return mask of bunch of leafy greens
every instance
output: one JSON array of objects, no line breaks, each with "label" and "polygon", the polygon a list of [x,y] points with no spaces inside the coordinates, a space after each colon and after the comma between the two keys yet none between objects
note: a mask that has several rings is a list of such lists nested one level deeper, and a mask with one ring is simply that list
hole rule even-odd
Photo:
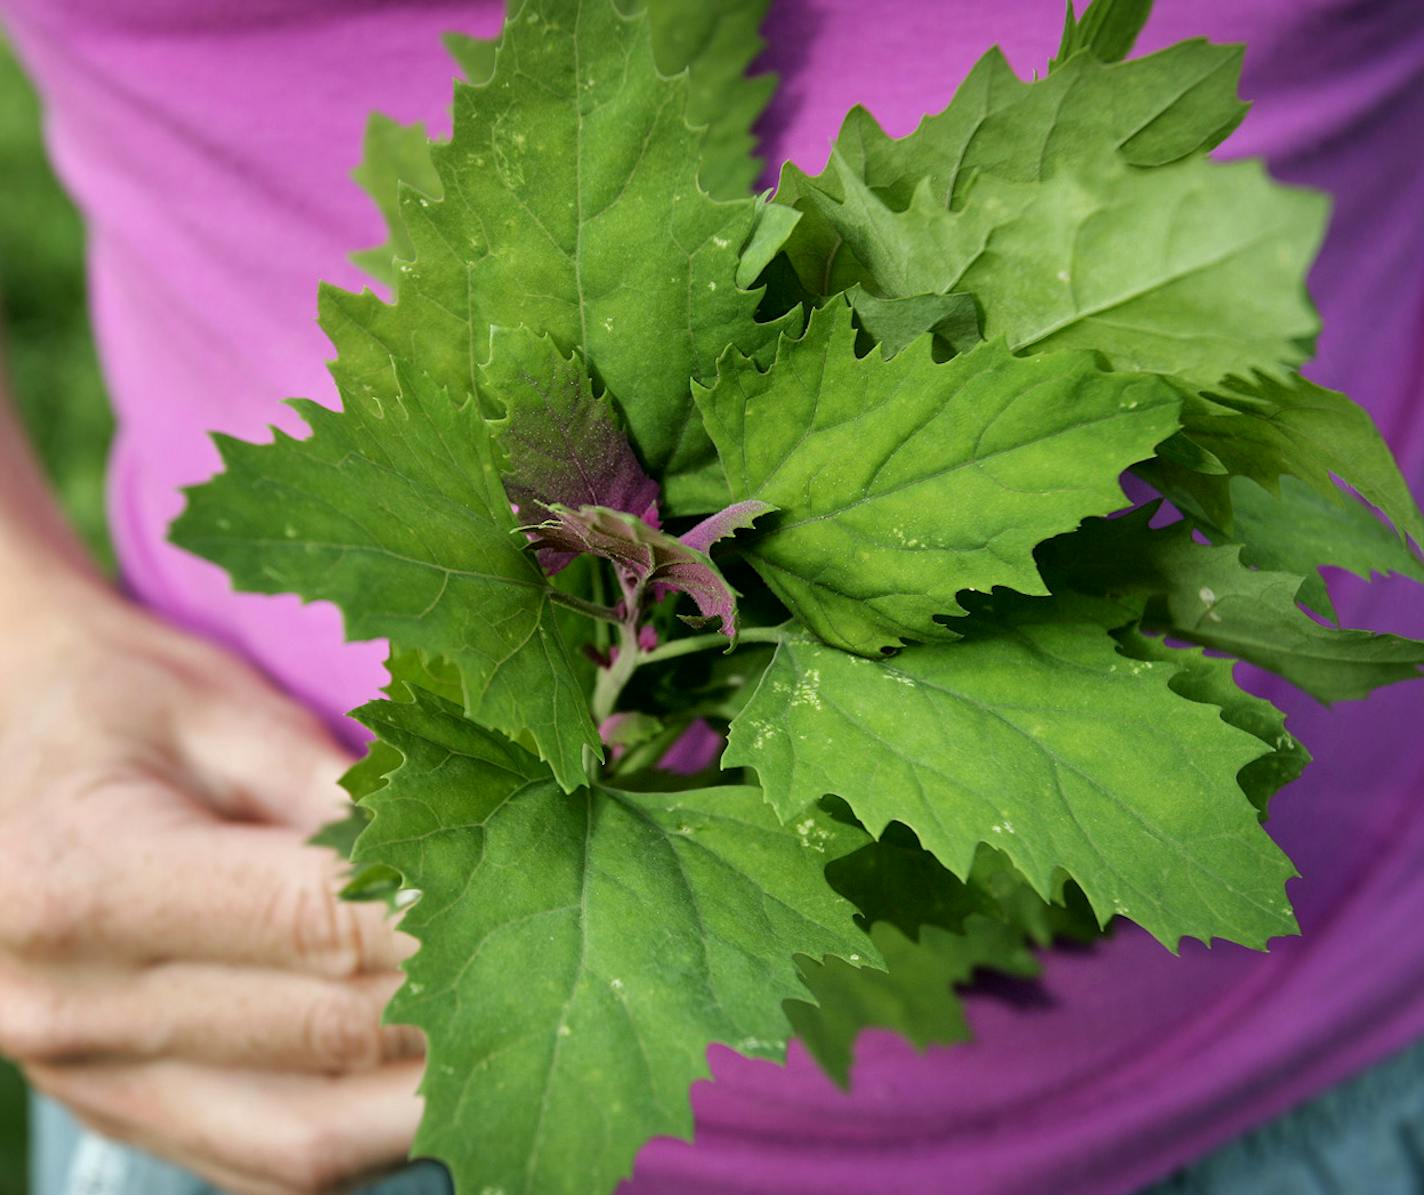
[{"label": "bunch of leafy greens", "polygon": [[[1420,674],[1424,644],[1337,625],[1319,565],[1420,576],[1424,522],[1382,440],[1360,407],[1297,376],[1318,327],[1302,283],[1326,220],[1322,197],[1273,183],[1257,162],[1218,163],[1205,156],[1240,122],[1239,49],[1192,41],[1126,61],[1147,5],[1100,0],[1067,26],[1047,75],[1026,83],[991,49],[940,113],[897,141],[856,108],[817,177],[787,166],[773,196],[752,197],[751,127],[772,80],[746,77],[766,0],[626,10],[613,0],[524,0],[496,43],[451,39],[462,70],[448,142],[374,117],[359,178],[387,214],[392,239],[359,258],[392,296],[321,291],[343,410],[299,403],[310,438],[220,443],[227,472],[191,492],[175,541],[227,568],[238,588],[336,603],[352,638],[390,640],[391,696],[354,712],[376,741],[346,782],[358,805],[330,840],[351,845],[354,895],[418,894],[402,925],[422,943],[389,1015],[427,1034],[426,1115],[415,1150],[446,1161],[462,1191],[611,1190],[648,1137],[690,1134],[689,1091],[713,1042],[779,1059],[793,1030],[842,1083],[861,1028],[885,1025],[923,1045],[966,1036],[952,990],[981,968],[1031,975],[1034,947],[1130,918],[1173,949],[1183,936],[1261,947],[1296,927],[1283,890],[1294,869],[1261,828],[1270,798],[1309,761],[1274,707],[1235,686],[1233,657],[1267,668],[1328,703]],[[1125,470],[1169,499],[1126,513]]]}]

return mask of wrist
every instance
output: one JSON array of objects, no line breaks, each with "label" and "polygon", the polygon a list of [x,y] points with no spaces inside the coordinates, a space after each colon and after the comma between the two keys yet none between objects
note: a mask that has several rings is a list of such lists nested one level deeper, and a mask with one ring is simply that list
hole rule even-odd
[{"label": "wrist", "polygon": [[34,553],[0,555],[0,667],[8,666],[22,659],[48,656],[81,635],[91,633],[95,625],[123,602],[87,558],[42,549]]}]

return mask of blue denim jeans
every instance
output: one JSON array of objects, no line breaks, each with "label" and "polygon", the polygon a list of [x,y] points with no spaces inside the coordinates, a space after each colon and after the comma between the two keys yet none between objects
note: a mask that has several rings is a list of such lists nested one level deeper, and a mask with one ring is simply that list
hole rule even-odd
[{"label": "blue denim jeans", "polygon": [[[37,1099],[32,1106],[31,1192],[35,1195],[221,1195],[220,1191],[188,1173],[148,1155],[110,1142],[79,1127],[59,1105]],[[359,1195],[453,1195],[453,1187],[442,1167],[423,1162],[364,1189]]]},{"label": "blue denim jeans", "polygon": [[[1420,1043],[1183,1170],[1142,1195],[1424,1195],[1424,1043]],[[213,1188],[174,1167],[83,1132],[56,1106],[40,1102],[35,1109],[34,1195],[219,1195]],[[452,1186],[441,1168],[423,1163],[370,1187],[362,1195],[451,1195]]]}]

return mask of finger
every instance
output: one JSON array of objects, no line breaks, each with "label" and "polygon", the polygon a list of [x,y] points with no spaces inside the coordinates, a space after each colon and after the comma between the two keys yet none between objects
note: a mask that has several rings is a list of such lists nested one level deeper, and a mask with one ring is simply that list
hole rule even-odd
[{"label": "finger", "polygon": [[29,907],[0,910],[7,940],[34,955],[73,953],[143,962],[171,961],[216,962],[294,970],[330,977],[392,971],[413,952],[413,942],[397,932],[383,904],[342,902],[338,894],[346,867],[330,850],[311,847],[293,829],[183,818],[136,817],[117,825],[109,823],[103,850],[82,843],[85,870],[80,876],[59,865],[37,880]]},{"label": "finger", "polygon": [[178,1162],[230,1190],[255,1193],[323,1190],[390,1167],[407,1156],[422,1110],[416,1091],[422,1069],[420,1063],[393,1063],[372,1071],[332,1078],[211,1068],[167,1061],[157,1063],[30,1067],[28,1073],[38,1088],[115,1138]]},{"label": "finger", "polygon": [[375,975],[340,981],[251,969],[171,963],[130,972],[104,968],[27,969],[22,975],[5,975],[6,1017],[0,1028],[0,1042],[8,1053],[30,1060],[52,1063],[120,1057],[131,1059],[173,1057],[216,1065],[332,1073],[366,1070],[393,1060],[423,1056],[424,1037],[412,1027],[381,1025],[382,1011],[402,981],[402,975]]},{"label": "finger", "polygon": [[214,811],[227,818],[278,823],[292,826],[307,836],[349,812],[350,801],[338,782],[356,759],[310,711],[259,682],[244,683],[240,694],[223,694],[220,700],[199,702],[181,715],[177,732],[184,759],[197,782],[194,794]]}]

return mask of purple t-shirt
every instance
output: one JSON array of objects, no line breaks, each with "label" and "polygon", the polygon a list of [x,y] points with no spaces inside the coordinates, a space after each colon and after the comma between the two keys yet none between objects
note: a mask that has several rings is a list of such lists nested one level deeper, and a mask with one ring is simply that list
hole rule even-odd
[{"label": "purple t-shirt", "polygon": [[[47,99],[49,146],[89,225],[92,293],[98,340],[120,423],[110,485],[112,523],[128,584],[162,615],[233,645],[334,722],[382,683],[380,644],[343,645],[336,611],[289,598],[232,595],[221,571],[167,546],[164,529],[183,504],[178,489],[217,470],[210,430],[261,439],[268,423],[303,430],[278,400],[292,393],[337,401],[323,364],[331,350],[314,322],[316,280],[362,286],[347,253],[383,239],[378,215],[349,179],[368,111],[446,128],[450,70],[437,36],[448,29],[492,35],[502,14],[490,0],[0,0],[0,11]],[[797,1047],[785,1069],[713,1049],[714,1081],[695,1087],[696,1143],[654,1142],[641,1153],[632,1192],[1121,1192],[1138,1186],[1424,1034],[1424,686],[1399,685],[1329,713],[1244,669],[1252,684],[1281,702],[1320,760],[1275,804],[1271,830],[1302,871],[1291,887],[1304,933],[1263,953],[1186,943],[1179,959],[1130,926],[1092,950],[1051,952],[1038,988],[987,987],[968,998],[976,1043],[922,1054],[885,1033],[863,1039],[850,1095],[831,1086]],[[1264,155],[1278,176],[1335,194],[1335,222],[1311,282],[1326,323],[1312,377],[1348,391],[1372,409],[1418,493],[1424,486],[1424,182],[1418,149],[1424,118],[1424,4],[1404,0],[1160,0],[1143,49],[1193,35],[1249,42],[1244,89],[1257,105],[1228,151]],[[1043,69],[1061,27],[1062,0],[899,0],[876,7],[861,0],[778,0],[769,27],[770,63],[784,78],[766,125],[768,157],[819,169],[844,110],[862,101],[897,135],[943,104],[978,54],[997,40],[1021,74]],[[1346,577],[1333,585],[1346,620],[1424,635],[1424,601],[1400,583],[1364,586]]]}]

